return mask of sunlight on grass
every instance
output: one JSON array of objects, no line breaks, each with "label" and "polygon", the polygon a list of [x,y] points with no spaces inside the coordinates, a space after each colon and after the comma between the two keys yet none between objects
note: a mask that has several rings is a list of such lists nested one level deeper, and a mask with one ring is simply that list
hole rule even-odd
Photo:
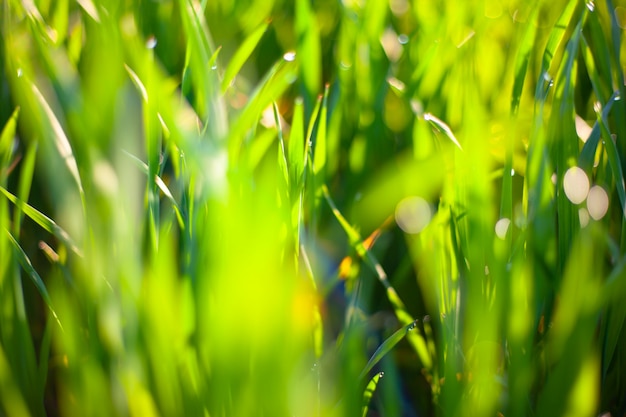
[{"label": "sunlight on grass", "polygon": [[172,0],[137,2],[6,0],[0,6],[0,415],[15,416],[454,416],[622,415],[626,412],[625,353],[626,182],[626,113],[624,77],[625,5],[620,1],[448,1]]}]

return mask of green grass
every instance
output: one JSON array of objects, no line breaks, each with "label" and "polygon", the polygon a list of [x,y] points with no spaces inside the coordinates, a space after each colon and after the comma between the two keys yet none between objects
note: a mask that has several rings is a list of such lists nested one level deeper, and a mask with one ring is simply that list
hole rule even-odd
[{"label": "green grass", "polygon": [[626,6],[625,2],[457,0],[235,1],[4,1],[0,10],[0,416],[556,416],[624,415],[626,411],[626,221],[626,118],[623,53]]}]

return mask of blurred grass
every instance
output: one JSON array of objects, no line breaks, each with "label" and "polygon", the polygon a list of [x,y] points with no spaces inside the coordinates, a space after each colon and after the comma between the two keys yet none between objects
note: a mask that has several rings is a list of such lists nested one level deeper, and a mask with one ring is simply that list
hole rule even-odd
[{"label": "blurred grass", "polygon": [[168,0],[156,2],[6,0],[0,4],[0,192],[0,416],[164,416],[187,415],[220,416],[614,415],[626,415],[626,342],[624,297],[626,120],[623,47],[626,2],[461,0],[219,1]]}]

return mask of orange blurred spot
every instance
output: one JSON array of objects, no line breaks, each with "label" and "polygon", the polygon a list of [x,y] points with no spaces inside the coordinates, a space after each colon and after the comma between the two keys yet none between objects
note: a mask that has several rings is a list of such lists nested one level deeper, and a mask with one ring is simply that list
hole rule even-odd
[{"label": "orange blurred spot", "polygon": [[[393,218],[391,215],[383,223],[380,227],[376,229],[363,241],[363,245],[366,250],[370,250],[373,246],[382,233],[385,228],[392,222]],[[350,277],[353,263],[353,260],[351,256],[347,256],[342,259],[339,265],[338,270],[338,274],[340,279],[344,279]]]}]

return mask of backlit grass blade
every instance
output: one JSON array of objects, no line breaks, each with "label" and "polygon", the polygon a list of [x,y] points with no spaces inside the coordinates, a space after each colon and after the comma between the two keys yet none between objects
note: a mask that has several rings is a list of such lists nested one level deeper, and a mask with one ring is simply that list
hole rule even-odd
[{"label": "backlit grass blade", "polygon": [[235,163],[238,158],[245,141],[246,134],[257,124],[262,111],[269,106],[282,95],[289,86],[295,81],[297,72],[297,64],[290,55],[286,55],[286,57],[276,63],[260,83],[250,97],[248,103],[235,123],[234,123],[229,135],[229,157],[231,163]]},{"label": "backlit grass blade", "polygon": [[22,248],[9,231],[5,230],[9,239],[13,246],[15,255],[22,268],[27,274],[37,289],[51,313],[62,330],[63,328],[59,320],[44,282],[34,268],[30,260]]},{"label": "backlit grass blade", "polygon": [[[587,14],[583,13],[574,30],[564,52],[564,61],[561,66],[557,81],[554,101],[548,130],[553,142],[553,158],[555,162],[557,179],[556,186],[560,191],[564,186],[564,177],[567,170],[571,167],[571,163],[577,159],[579,154],[579,146],[575,128],[575,110],[574,106],[575,90],[575,77],[577,73],[577,59],[582,32],[582,28]],[[557,264],[559,268],[564,268],[575,232],[579,226],[578,211],[563,191],[557,194],[557,211],[559,218],[558,225],[558,242],[559,256]]]},{"label": "backlit grass blade", "polygon": [[274,123],[276,123],[276,129],[278,133],[278,166],[285,182],[285,190],[289,190],[289,172],[287,168],[287,157],[285,149],[285,141],[283,137],[283,129],[278,112],[278,107],[276,102],[272,103],[272,108],[274,115]]},{"label": "backlit grass blade", "polygon": [[[37,145],[35,142],[27,149],[26,154],[22,162],[21,174],[19,180],[18,200],[22,201],[28,201],[28,196],[29,196],[34,173],[37,149]],[[13,229],[12,233],[16,236],[19,236],[19,231],[22,225],[23,211],[21,210],[17,210],[14,212]]]},{"label": "backlit grass blade", "polygon": [[442,133],[451,140],[453,144],[457,146],[462,152],[464,150],[449,126],[440,119],[430,113],[425,113],[423,116],[424,120],[430,122],[432,126],[434,126],[438,131]]},{"label": "backlit grass blade", "polygon": [[74,179],[78,188],[80,195],[84,200],[84,193],[82,183],[78,169],[78,166],[68,139],[64,132],[62,127],[54,113],[43,96],[34,84],[32,84],[32,91],[48,120],[47,126],[41,127],[49,130],[50,133],[55,146],[61,158]]},{"label": "backlit grass blade", "polygon": [[328,100],[329,88],[327,84],[324,93],[317,131],[314,144],[313,163],[313,170],[320,183],[324,182],[324,175],[327,157],[327,129],[328,107]]},{"label": "backlit grass blade", "polygon": [[568,28],[569,27],[575,12],[578,6],[578,2],[572,1],[568,1],[566,6],[552,29],[542,57],[540,79],[536,86],[535,99],[542,103],[545,99],[550,87],[553,82],[553,78],[557,70],[552,68],[560,63],[559,54],[559,49],[563,47],[565,42],[567,42]]},{"label": "backlit grass blade", "polygon": [[384,356],[388,353],[403,339],[412,331],[416,328],[417,322],[415,321],[404,326],[396,331],[381,344],[376,350],[367,363],[365,367],[359,376],[359,379],[366,377],[372,369],[376,366]]},{"label": "backlit grass blade", "polygon": [[363,398],[363,402],[362,417],[366,417],[368,412],[370,402],[373,395],[380,380],[384,376],[384,372],[381,372],[374,375],[368,383],[364,392]]},{"label": "backlit grass blade", "polygon": [[0,186],[0,192],[13,203],[16,207],[24,212],[24,214],[30,218],[38,224],[45,230],[57,237],[62,242],[66,245],[77,255],[82,256],[82,252],[77,246],[66,231],[59,226],[51,219],[28,204],[19,199],[4,188]]},{"label": "backlit grass blade", "polygon": [[[0,154],[4,158],[9,158],[12,150],[13,145],[13,141],[16,131],[17,123],[20,111],[18,106],[13,112],[10,117],[5,124],[0,135]],[[5,163],[5,161],[0,161],[0,162]]]},{"label": "backlit grass blade", "polygon": [[222,92],[226,91],[238,73],[250,56],[266,32],[270,22],[265,22],[250,34],[241,44],[229,62],[229,63],[224,72],[221,85]]}]

